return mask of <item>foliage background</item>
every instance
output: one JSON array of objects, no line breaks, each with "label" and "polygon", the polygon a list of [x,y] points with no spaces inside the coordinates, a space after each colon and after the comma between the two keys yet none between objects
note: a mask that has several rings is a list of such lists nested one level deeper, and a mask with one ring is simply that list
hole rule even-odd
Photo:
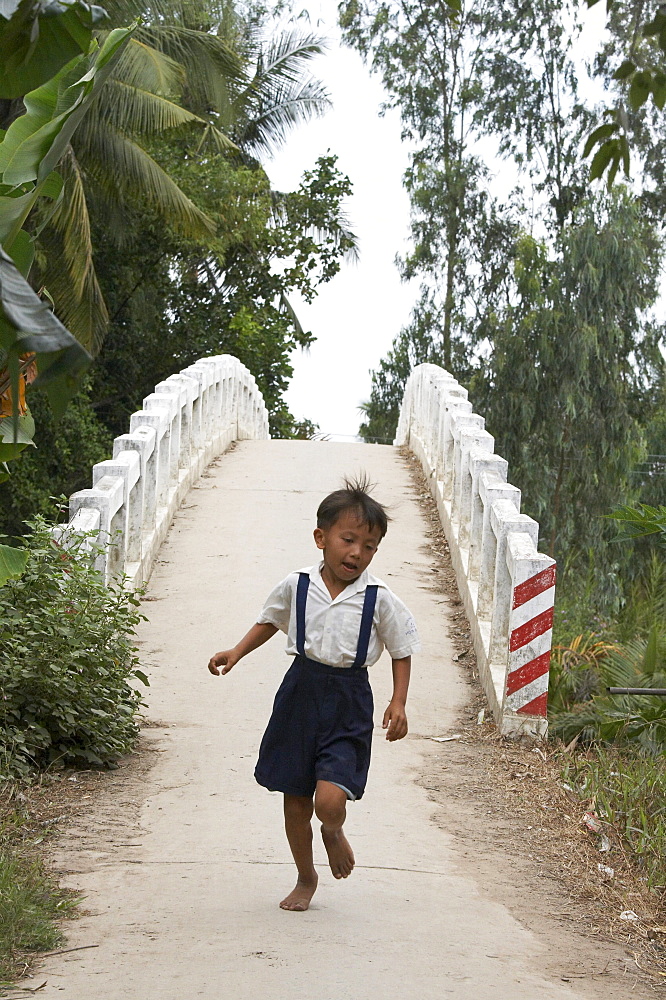
[{"label": "foliage background", "polygon": [[[48,508],[48,498],[89,485],[90,464],[109,454],[112,437],[127,430],[129,418],[157,382],[200,357],[215,353],[232,353],[252,370],[267,403],[273,437],[306,436],[316,430],[309,420],[296,422],[284,402],[294,348],[307,348],[314,337],[302,328],[288,300],[294,290],[309,303],[320,285],[333,279],[344,257],[354,257],[357,246],[342,209],[352,187],[329,152],[304,172],[296,191],[273,192],[261,161],[283,145],[293,128],[328,109],[325,88],[308,72],[309,61],[323,50],[319,39],[298,27],[271,32],[268,10],[256,3],[180,4],[165,0],[149,11],[133,0],[119,0],[108,7],[112,24],[123,24],[142,14],[143,20],[115,63],[110,77],[74,134],[57,167],[65,184],[56,203],[42,199],[27,220],[28,233],[35,239],[36,255],[30,278],[36,289],[45,286],[58,312],[81,341],[98,355],[70,413],[56,428],[33,392],[29,397],[38,420],[36,447],[2,495],[0,531],[18,536],[24,519]],[[23,111],[21,98],[0,101],[0,125],[8,125]]]},{"label": "foliage background", "polygon": [[[630,110],[637,165],[632,190],[617,185],[611,194],[590,180],[580,148],[601,111],[589,98],[588,72],[616,92],[614,73],[633,37],[636,19],[625,4],[613,9],[608,38],[588,67],[574,54],[581,24],[579,4],[539,0],[528,9],[520,3],[463,3],[457,17],[445,2],[424,4],[421,0],[350,0],[340,6],[343,34],[381,78],[414,149],[404,183],[412,204],[412,246],[399,263],[403,276],[422,280],[422,292],[411,319],[375,370],[359,433],[367,440],[392,440],[405,381],[414,365],[427,361],[448,368],[468,389],[523,495],[523,509],[541,522],[541,547],[559,559],[560,599],[585,594],[583,624],[593,629],[595,617],[617,616],[627,600],[629,583],[642,571],[642,552],[614,541],[616,530],[603,517],[618,503],[659,502],[666,478],[647,455],[664,454],[664,325],[659,301],[664,250],[658,144],[664,131],[664,118],[652,105]],[[498,195],[493,174],[516,178],[508,195]]]}]

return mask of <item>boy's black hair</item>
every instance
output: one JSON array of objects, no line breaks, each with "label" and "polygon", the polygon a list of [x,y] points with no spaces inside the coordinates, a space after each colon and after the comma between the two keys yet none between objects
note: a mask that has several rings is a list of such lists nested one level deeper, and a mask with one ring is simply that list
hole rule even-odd
[{"label": "boy's black hair", "polygon": [[370,529],[379,528],[383,539],[387,531],[389,518],[385,508],[369,494],[374,485],[364,472],[355,478],[343,477],[344,488],[333,492],[324,498],[317,511],[317,526],[322,529],[330,528],[344,512],[357,512],[360,521],[366,523]]}]

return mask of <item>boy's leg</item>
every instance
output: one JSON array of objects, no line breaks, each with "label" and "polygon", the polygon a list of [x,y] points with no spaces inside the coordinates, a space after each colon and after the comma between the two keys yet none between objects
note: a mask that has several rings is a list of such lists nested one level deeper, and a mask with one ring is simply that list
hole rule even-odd
[{"label": "boy's leg", "polygon": [[327,852],[332,873],[337,878],[346,878],[354,868],[354,855],[342,829],[346,816],[347,794],[338,786],[328,781],[317,780],[314,805],[316,814],[321,823],[322,838]]},{"label": "boy's leg", "polygon": [[317,887],[318,877],[313,863],[311,818],[313,813],[313,802],[312,797],[284,794],[284,805],[285,829],[290,848],[298,871],[298,878],[296,886],[292,892],[279,903],[282,909],[301,912],[307,910],[312,897]]}]

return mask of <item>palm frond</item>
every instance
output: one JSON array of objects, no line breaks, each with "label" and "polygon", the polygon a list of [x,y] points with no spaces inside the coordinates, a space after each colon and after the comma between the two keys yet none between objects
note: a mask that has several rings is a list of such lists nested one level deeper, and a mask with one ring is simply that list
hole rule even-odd
[{"label": "palm frond", "polygon": [[82,295],[78,300],[72,294],[71,288],[63,278],[65,274],[61,271],[58,277],[47,286],[54,300],[57,312],[62,321],[94,357],[99,351],[108,327],[109,317],[94,267],[87,273]]},{"label": "palm frond", "polygon": [[94,268],[89,214],[81,171],[71,146],[58,165],[64,181],[63,197],[49,223],[62,240],[63,254],[72,288],[72,293],[75,299],[80,300],[84,293],[89,274]]},{"label": "palm frond", "polygon": [[116,80],[122,80],[128,87],[134,87],[163,96],[173,96],[181,93],[185,80],[185,70],[179,62],[145,41],[133,36],[123,50],[114,67],[113,76]]},{"label": "palm frond", "polygon": [[[603,690],[588,701],[570,711],[557,713],[552,720],[553,731],[568,743],[577,735],[586,741],[601,741],[611,743],[634,741],[646,748],[663,747],[666,740],[666,700],[652,695],[629,695],[611,696]],[[655,625],[647,639],[638,639],[613,648],[598,662],[600,687],[666,687],[666,635]]]},{"label": "palm frond", "polygon": [[123,25],[140,16],[146,23],[155,25],[166,24],[173,24],[208,32],[215,31],[217,26],[225,16],[227,7],[232,6],[225,0],[152,0],[148,3],[143,0],[105,0],[105,9],[109,15],[114,26]]},{"label": "palm frond", "polygon": [[302,79],[304,66],[317,56],[322,55],[327,47],[326,41],[319,36],[312,34],[303,34],[296,30],[282,31],[270,39],[269,43],[259,51],[255,81],[281,78],[294,82]]},{"label": "palm frond", "polygon": [[309,334],[305,331],[293,307],[282,290],[280,294],[280,305],[289,317],[294,327],[294,337],[304,350],[309,351],[311,339]]},{"label": "palm frond", "polygon": [[347,263],[357,264],[360,258],[358,238],[351,228],[347,217],[340,211],[334,225],[324,228],[314,225],[307,232],[318,242],[323,244],[330,240],[336,248],[344,246],[343,260]]},{"label": "palm frond", "polygon": [[172,25],[144,26],[139,31],[139,38],[181,65],[184,70],[188,103],[195,111],[216,113],[222,125],[229,125],[232,120],[232,109],[233,92],[244,85],[246,81],[238,55],[218,36],[195,30]]},{"label": "palm frond", "polygon": [[108,326],[108,314],[92,260],[90,259],[82,282],[72,280],[72,271],[67,262],[63,233],[55,229],[51,221],[39,238],[45,252],[46,265],[41,276],[44,285],[53,301],[56,315],[92,355],[98,353]]},{"label": "palm frond", "polygon": [[195,239],[209,236],[215,232],[215,223],[191,201],[165,171],[141,146],[112,127],[98,122],[91,125],[85,117],[74,136],[75,150],[80,161],[85,164],[89,174],[109,194],[116,193],[120,199],[136,205],[144,203],[159,214],[178,231],[184,235]]},{"label": "palm frond", "polygon": [[304,35],[296,31],[287,31],[279,34],[257,53],[255,74],[249,84],[237,94],[234,103],[239,144],[251,152],[273,154],[284,142],[287,135],[296,125],[321,115],[331,107],[330,98],[324,86],[305,71],[306,63],[324,51],[325,43],[316,35]]},{"label": "palm frond", "polygon": [[143,89],[128,85],[119,79],[109,79],[106,84],[103,103],[99,107],[100,120],[105,122],[127,134],[150,136],[187,123],[196,122],[207,125],[201,118],[174,102]]},{"label": "palm frond", "polygon": [[663,748],[666,741],[666,702],[662,699],[655,699],[655,704],[650,704],[648,698],[627,697],[611,700],[607,697],[600,697],[572,711],[560,714],[553,720],[552,729],[566,744],[578,736],[585,742],[623,743],[636,742],[646,748]]},{"label": "palm frond", "polygon": [[321,117],[330,107],[330,100],[324,86],[318,81],[310,79],[298,84],[283,82],[278,86],[246,96],[243,116],[246,123],[239,134],[239,144],[253,153],[271,155],[283,145],[289,134],[297,125],[306,123],[316,117]]},{"label": "palm frond", "polygon": [[86,184],[86,194],[91,220],[103,220],[105,238],[113,242],[115,246],[120,247],[133,238],[133,230],[135,222],[132,206],[118,199],[116,192],[108,192],[99,185],[92,182]]},{"label": "palm frond", "polygon": [[570,743],[574,738],[578,737],[587,743],[599,738],[598,728],[599,718],[598,714],[592,703],[589,702],[572,711],[560,713],[549,722],[550,730],[566,744]]},{"label": "palm frond", "polygon": [[277,225],[283,225],[288,219],[288,194],[271,188],[270,192],[271,204],[271,209],[274,220]]},{"label": "palm frond", "polygon": [[654,687],[653,676],[666,668],[666,638],[657,626],[653,626],[647,639],[637,639],[629,641],[611,651],[601,665],[601,679],[606,686],[619,687]]},{"label": "palm frond", "polygon": [[227,154],[231,152],[239,153],[239,147],[223,132],[208,122],[204,129],[201,140],[197,148],[197,154],[209,146],[214,154]]}]

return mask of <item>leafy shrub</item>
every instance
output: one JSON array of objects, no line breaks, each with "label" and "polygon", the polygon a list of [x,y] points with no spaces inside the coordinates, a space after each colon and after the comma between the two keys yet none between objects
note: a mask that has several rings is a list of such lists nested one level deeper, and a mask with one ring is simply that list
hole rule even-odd
[{"label": "leafy shrub", "polygon": [[560,644],[553,647],[553,657],[550,674],[549,693],[549,712],[554,715],[570,710],[578,703],[587,701],[600,690],[600,664],[606,656],[618,647],[599,639],[596,632],[575,636],[568,645]]},{"label": "leafy shrub", "polygon": [[657,624],[666,622],[666,561],[663,557],[663,553],[652,551],[645,561],[641,571],[626,587],[624,605],[618,617],[615,630],[620,641],[648,636],[652,628]]},{"label": "leafy shrub", "polygon": [[21,774],[57,760],[72,764],[106,764],[130,750],[138,731],[135,719],[142,698],[129,682],[132,677],[148,683],[139,668],[131,633],[142,617],[138,612],[139,601],[132,593],[118,586],[106,587],[92,567],[88,539],[83,539],[72,549],[64,549],[52,539],[48,522],[40,517],[29,523],[23,543],[30,553],[25,575],[0,587],[0,768],[5,773]]},{"label": "leafy shrub", "polygon": [[[615,573],[607,569],[603,574],[596,562],[595,552],[591,550],[585,553],[578,551],[571,552],[558,569],[553,637],[555,643],[567,646],[578,636],[593,633],[600,638],[612,640],[613,619],[616,611],[617,581]],[[600,589],[604,590],[606,600],[600,601]]]},{"label": "leafy shrub", "polygon": [[647,688],[666,688],[666,635],[655,625],[646,639],[637,639],[608,650],[596,663],[598,692],[587,701],[555,715],[551,723],[552,731],[567,743],[577,736],[584,741],[621,744],[632,742],[650,752],[662,752],[666,747],[666,699],[648,695],[628,695],[612,696],[606,693],[606,687]]}]

